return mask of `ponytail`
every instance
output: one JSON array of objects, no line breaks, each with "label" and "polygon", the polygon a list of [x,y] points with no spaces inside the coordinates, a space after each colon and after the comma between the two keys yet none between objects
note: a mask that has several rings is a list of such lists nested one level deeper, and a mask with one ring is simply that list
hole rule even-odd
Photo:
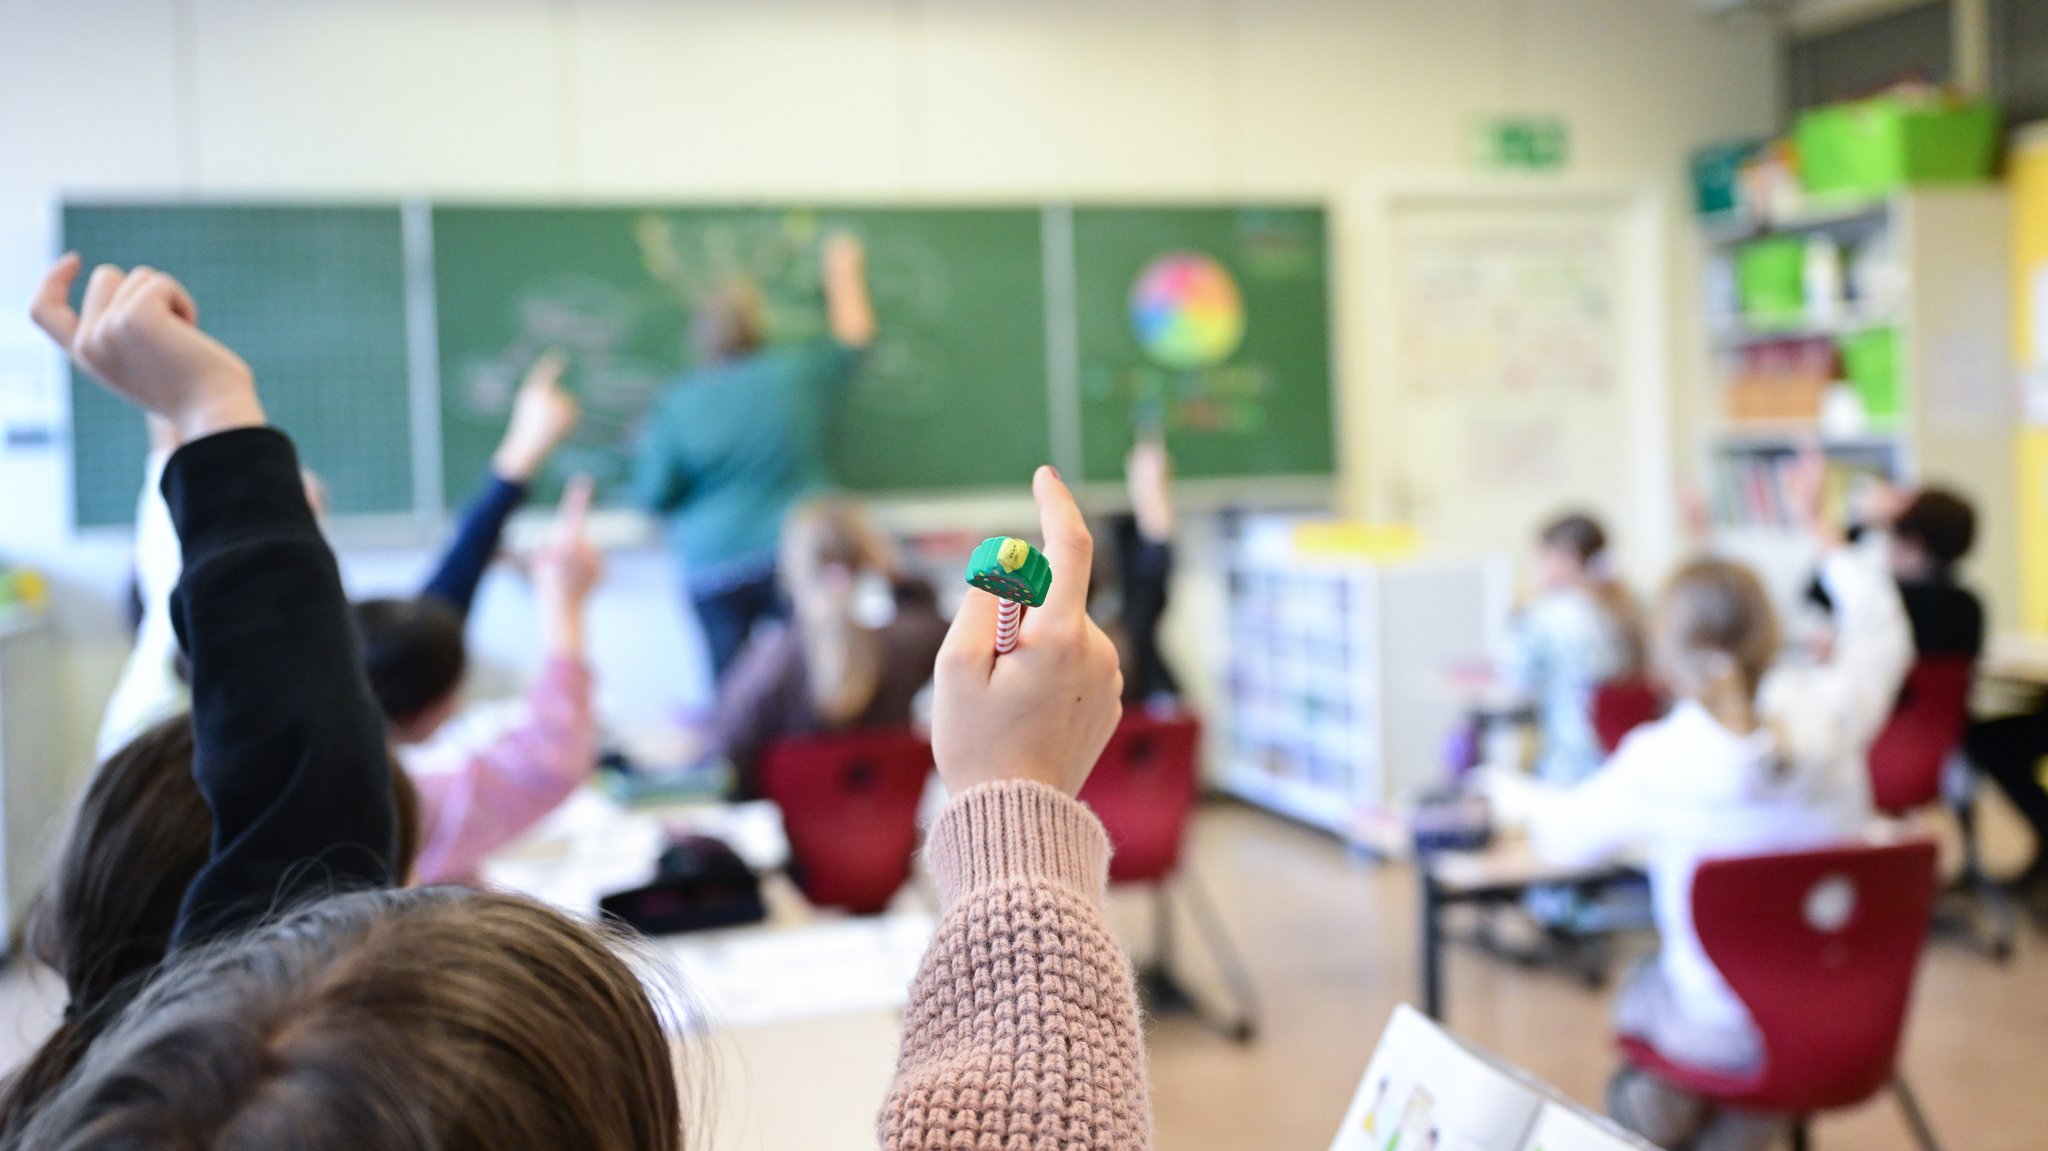
[{"label": "ponytail", "polygon": [[1746,736],[1763,726],[1755,701],[1761,681],[1777,652],[1779,636],[1776,618],[1760,582],[1750,569],[1728,561],[1708,559],[1686,564],[1672,577],[1660,601],[1656,631],[1657,670],[1676,692],[1694,699],[1728,730]]},{"label": "ponytail", "polygon": [[1748,735],[1758,728],[1754,685],[1750,683],[1733,657],[1722,650],[1698,653],[1700,667],[1695,694],[1699,703],[1725,728],[1740,735]]},{"label": "ponytail", "polygon": [[855,619],[854,606],[858,576],[870,572],[893,575],[898,565],[890,542],[874,526],[858,503],[842,497],[823,497],[795,508],[785,522],[780,557],[783,584],[795,609],[795,623],[805,662],[807,699],[826,728],[851,724],[869,707],[881,685],[884,655],[880,635]]}]

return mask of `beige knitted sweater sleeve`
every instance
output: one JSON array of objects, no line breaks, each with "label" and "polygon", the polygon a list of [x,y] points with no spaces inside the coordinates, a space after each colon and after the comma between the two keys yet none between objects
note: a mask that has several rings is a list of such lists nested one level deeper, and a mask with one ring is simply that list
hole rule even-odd
[{"label": "beige knitted sweater sleeve", "polygon": [[940,923],[912,987],[901,1054],[879,1120],[880,1144],[889,1151],[1143,1151],[1152,1147],[1152,1126],[1139,1016],[1130,964],[1103,913],[1109,846],[1103,827],[1084,806],[1055,789],[1025,781],[978,786],[954,798],[930,830],[926,850],[942,904]]}]

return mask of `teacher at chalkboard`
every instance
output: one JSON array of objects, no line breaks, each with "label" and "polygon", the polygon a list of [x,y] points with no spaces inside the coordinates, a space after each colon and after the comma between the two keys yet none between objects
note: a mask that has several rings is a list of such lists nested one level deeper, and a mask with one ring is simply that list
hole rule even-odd
[{"label": "teacher at chalkboard", "polygon": [[731,281],[698,302],[691,318],[697,365],[668,386],[656,402],[638,444],[635,487],[641,505],[664,519],[705,637],[715,679],[722,677],[757,621],[782,614],[774,564],[785,514],[800,500],[827,486],[826,441],[833,390],[850,378],[877,331],[859,243],[849,235],[834,235],[822,247],[822,278],[830,338],[786,347],[765,347],[759,289],[745,281]]}]

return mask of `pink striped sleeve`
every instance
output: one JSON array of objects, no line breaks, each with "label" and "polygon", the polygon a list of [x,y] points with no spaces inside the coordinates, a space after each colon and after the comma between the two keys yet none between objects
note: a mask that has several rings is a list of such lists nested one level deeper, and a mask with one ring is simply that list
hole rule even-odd
[{"label": "pink striped sleeve", "polygon": [[454,771],[416,774],[421,803],[422,845],[415,873],[417,883],[475,882],[484,857],[523,834],[557,806],[594,773],[598,752],[589,668],[579,660],[551,658],[529,695],[527,715],[516,725],[486,745],[464,750]]}]

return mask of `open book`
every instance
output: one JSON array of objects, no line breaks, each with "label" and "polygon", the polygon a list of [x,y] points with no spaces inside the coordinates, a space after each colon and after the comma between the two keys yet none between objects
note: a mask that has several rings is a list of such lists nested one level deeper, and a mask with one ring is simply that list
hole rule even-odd
[{"label": "open book", "polygon": [[1405,1004],[1397,1008],[1381,1038],[1330,1151],[1655,1151],[1650,1145],[1572,1103],[1541,1082],[1461,1043],[1433,1022]]}]

